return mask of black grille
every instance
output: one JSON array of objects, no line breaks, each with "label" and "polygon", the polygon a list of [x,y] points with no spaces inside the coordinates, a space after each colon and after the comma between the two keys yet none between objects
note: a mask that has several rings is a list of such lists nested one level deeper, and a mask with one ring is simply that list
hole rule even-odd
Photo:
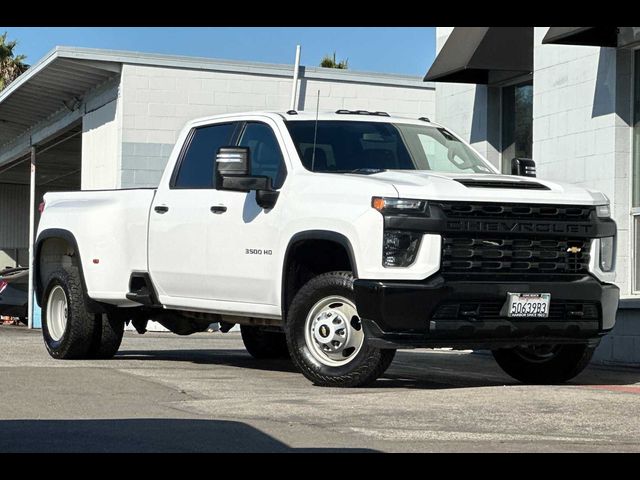
[{"label": "black grille", "polygon": [[458,182],[470,188],[487,188],[510,189],[546,190],[551,190],[546,186],[537,182],[517,181],[496,181],[484,180],[462,179],[454,179]]},{"label": "black grille", "polygon": [[[442,305],[436,310],[432,316],[434,320],[442,319],[453,320],[486,320],[502,318],[507,318],[500,315],[502,307],[501,303],[488,302],[484,303],[447,303]],[[561,303],[551,301],[549,311],[549,319],[554,320],[594,320],[599,318],[599,313],[598,304],[592,303]]]},{"label": "black grille", "polygon": [[521,274],[567,274],[576,275],[588,272],[590,241],[582,239],[574,240],[534,238],[503,238],[452,236],[443,238],[442,270],[443,274],[472,274],[476,273]]},{"label": "black grille", "polygon": [[430,202],[430,205],[437,205],[448,218],[458,218],[462,217],[473,218],[516,219],[566,221],[583,221],[589,219],[595,207],[583,206],[564,206],[533,204],[508,204],[486,203],[449,202],[445,203]]}]

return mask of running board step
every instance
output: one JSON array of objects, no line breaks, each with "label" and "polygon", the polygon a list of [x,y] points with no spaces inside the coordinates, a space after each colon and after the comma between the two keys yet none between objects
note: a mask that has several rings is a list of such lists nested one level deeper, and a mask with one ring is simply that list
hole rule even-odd
[{"label": "running board step", "polygon": [[126,298],[137,303],[147,306],[159,306],[157,295],[150,277],[147,272],[133,272],[130,277],[129,288],[130,291],[126,294]]},{"label": "running board step", "polygon": [[139,303],[143,305],[151,306],[155,304],[151,296],[147,291],[147,293],[137,292],[130,292],[126,294],[126,298],[132,301]]}]

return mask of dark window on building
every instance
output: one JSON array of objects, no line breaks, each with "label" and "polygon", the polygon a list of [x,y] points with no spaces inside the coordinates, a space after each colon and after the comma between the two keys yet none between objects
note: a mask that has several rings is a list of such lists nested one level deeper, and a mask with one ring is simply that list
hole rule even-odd
[{"label": "dark window on building", "polygon": [[632,207],[636,208],[640,208],[640,50],[635,50],[635,56],[634,79],[633,132],[633,199]]},{"label": "dark window on building", "polygon": [[633,124],[633,156],[632,179],[632,204],[633,224],[635,240],[635,249],[634,282],[633,291],[640,291],[640,50],[635,50],[634,67]]},{"label": "dark window on building", "polygon": [[174,185],[175,188],[194,189],[213,188],[213,169],[216,153],[220,147],[229,146],[236,123],[227,123],[196,128],[193,132],[187,150],[183,153]]},{"label": "dark window on building", "polygon": [[511,174],[511,162],[513,158],[532,158],[533,100],[533,86],[531,82],[501,88],[502,90],[502,139],[501,143],[502,157],[502,169],[503,173]]},{"label": "dark window on building", "polygon": [[268,125],[261,123],[248,123],[242,133],[239,145],[250,149],[251,169],[251,174],[257,176],[267,176],[272,178],[274,188],[280,188],[284,182],[286,175],[286,170],[281,150],[277,140],[272,130]]}]

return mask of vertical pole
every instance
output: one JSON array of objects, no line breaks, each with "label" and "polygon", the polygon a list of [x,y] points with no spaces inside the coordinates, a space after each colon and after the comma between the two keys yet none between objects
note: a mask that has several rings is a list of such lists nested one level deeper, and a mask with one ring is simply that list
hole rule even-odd
[{"label": "vertical pole", "polygon": [[290,110],[296,110],[296,99],[299,70],[300,62],[301,46],[297,45],[296,49],[295,64],[294,68],[292,89],[291,98]]},{"label": "vertical pole", "polygon": [[30,191],[29,214],[29,253],[28,288],[28,328],[33,328],[34,290],[34,253],[35,231],[35,207],[36,169],[36,149],[34,145],[31,148],[30,173]]}]

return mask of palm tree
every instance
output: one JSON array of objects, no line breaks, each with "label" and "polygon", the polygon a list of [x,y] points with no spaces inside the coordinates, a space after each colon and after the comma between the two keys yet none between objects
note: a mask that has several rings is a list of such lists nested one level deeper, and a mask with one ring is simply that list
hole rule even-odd
[{"label": "palm tree", "polygon": [[17,41],[7,41],[7,32],[6,32],[0,36],[0,91],[7,87],[10,83],[27,70],[29,66],[23,62],[27,58],[23,55],[15,55],[14,50],[17,44]]},{"label": "palm tree", "polygon": [[320,65],[322,67],[329,68],[344,69],[348,69],[348,59],[337,62],[336,59],[336,53],[334,50],[333,56],[325,55],[322,59]]}]

